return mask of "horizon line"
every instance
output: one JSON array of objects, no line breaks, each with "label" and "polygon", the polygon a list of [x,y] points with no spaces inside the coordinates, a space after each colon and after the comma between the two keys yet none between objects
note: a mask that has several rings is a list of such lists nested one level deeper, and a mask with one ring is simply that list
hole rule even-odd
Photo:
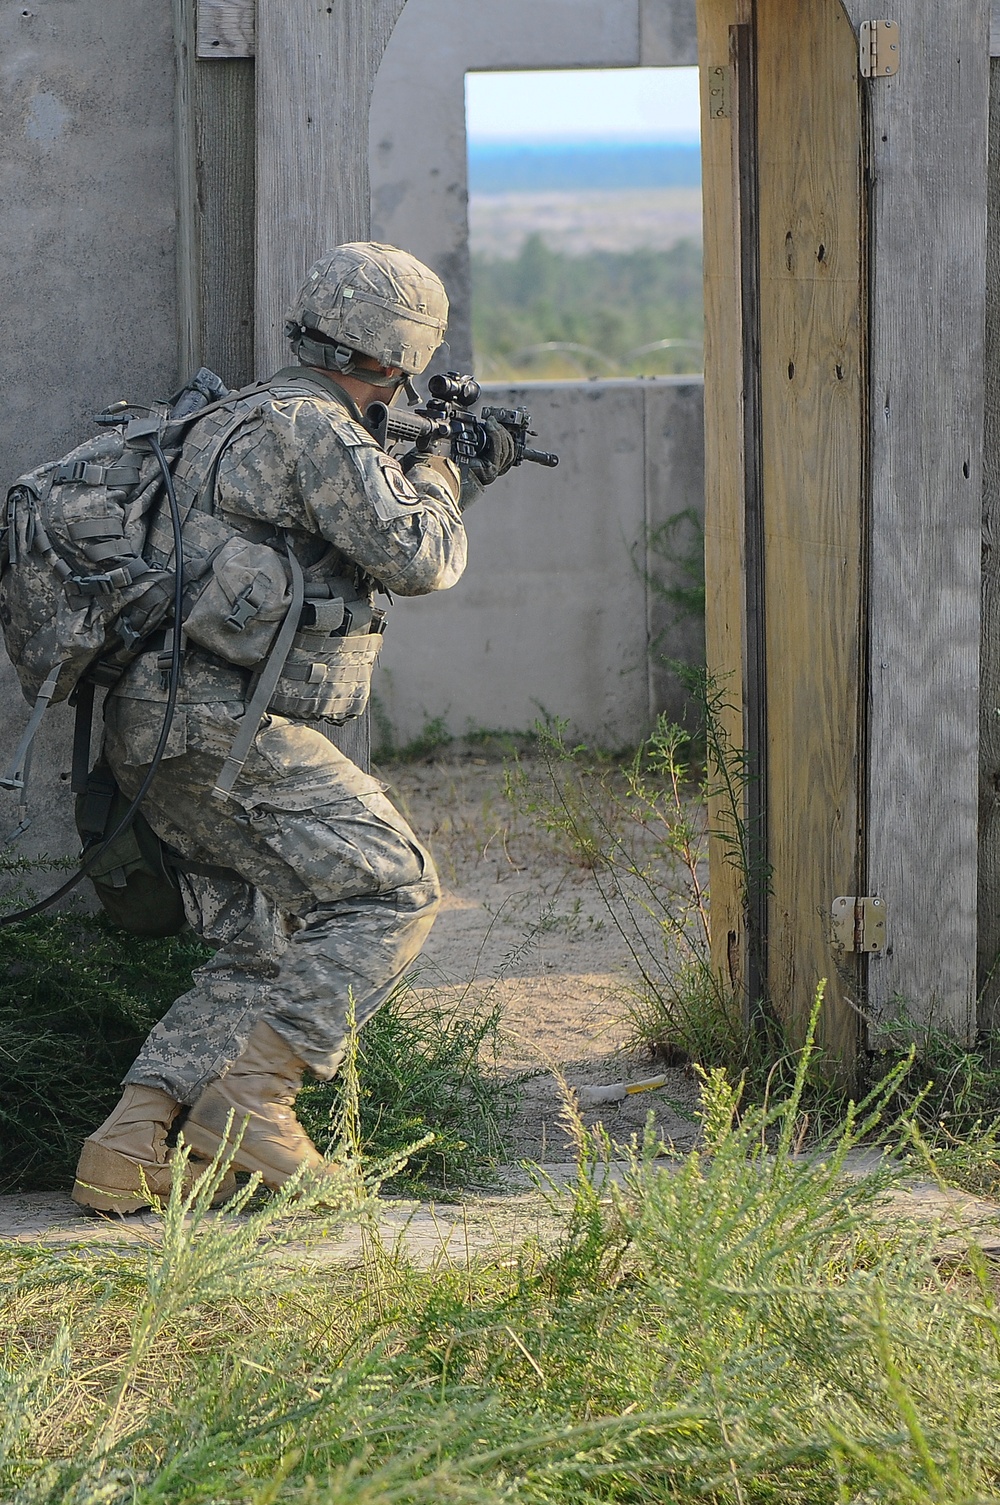
[{"label": "horizon line", "polygon": [[567,147],[700,147],[700,135],[690,132],[675,132],[668,134],[608,133],[579,133],[512,135],[468,135],[468,147],[470,151],[484,148],[517,149],[531,148],[536,149]]}]

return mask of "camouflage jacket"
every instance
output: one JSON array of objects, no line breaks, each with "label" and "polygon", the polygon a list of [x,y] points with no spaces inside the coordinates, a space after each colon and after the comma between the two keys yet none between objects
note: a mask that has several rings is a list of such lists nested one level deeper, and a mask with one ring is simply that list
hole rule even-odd
[{"label": "camouflage jacket", "polygon": [[[405,475],[398,461],[377,444],[352,400],[336,382],[317,371],[289,367],[273,377],[266,392],[242,400],[248,416],[225,445],[210,476],[206,457],[218,447],[219,415],[194,424],[175,472],[179,494],[200,492],[196,507],[231,525],[235,533],[261,543],[279,531],[291,541],[309,583],[323,583],[347,600],[355,614],[370,608],[375,589],[412,596],[450,587],[459,579],[466,565],[466,538],[460,506],[461,477],[452,461],[434,455],[418,460]],[[249,673],[224,663],[210,663],[196,653],[185,665],[180,701],[243,700]],[[128,698],[162,700],[165,692],[153,653],[146,653],[128,671],[115,692]],[[172,547],[167,518],[157,524],[164,558]],[[327,714],[317,707],[299,715]],[[352,658],[361,650],[355,639]]]}]

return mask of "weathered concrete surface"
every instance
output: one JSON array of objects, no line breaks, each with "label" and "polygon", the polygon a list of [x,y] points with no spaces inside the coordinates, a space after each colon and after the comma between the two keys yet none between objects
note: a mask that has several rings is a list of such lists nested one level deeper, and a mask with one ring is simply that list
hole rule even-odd
[{"label": "weathered concrete surface", "polygon": [[[661,709],[678,719],[684,710],[684,695],[666,660],[703,661],[702,619],[682,616],[663,590],[679,583],[684,570],[657,550],[656,539],[697,552],[699,521],[703,514],[702,381],[694,377],[593,382],[530,383],[517,387],[487,386],[485,401],[504,406],[528,406],[539,436],[536,443],[561,455],[556,471],[525,464],[487,491],[469,514],[470,566],[458,585],[442,595],[395,603],[376,682],[379,706],[400,743],[417,736],[429,720],[441,717],[456,735],[475,729],[527,730],[542,714],[566,718],[585,736],[610,747],[636,743]],[[689,513],[675,534],[667,528],[670,518]]]},{"label": "weathered concrete surface", "polygon": [[[74,712],[65,704],[50,708],[35,739],[28,782],[27,803],[22,807],[19,795],[0,788],[0,847],[5,857],[75,857],[80,845],[73,820],[73,799],[70,788]],[[15,672],[0,645],[0,704],[5,712],[0,719],[0,772],[6,771],[30,714],[29,704],[23,699]],[[23,879],[38,897],[53,891],[70,875],[66,871],[30,873]],[[84,882],[76,893],[87,908],[95,908],[91,886]],[[94,736],[95,752],[100,733],[100,714],[96,714]],[[10,890],[11,880],[0,875],[0,893]]]},{"label": "weathered concrete surface", "polygon": [[372,229],[374,238],[405,246],[441,274],[454,301],[449,333],[450,364],[471,369],[471,341],[464,77],[467,71],[691,65],[697,62],[694,0],[407,0],[377,74],[370,116],[370,170],[372,194]]},{"label": "weathered concrete surface", "polygon": [[[73,0],[0,0],[0,193],[5,208],[0,227],[0,475],[3,491],[20,472],[69,449],[92,431],[91,415],[123,395],[142,401],[169,394],[176,381],[174,87],[171,9],[160,0],[104,0],[98,12]],[[63,855],[74,848],[68,793],[70,711],[54,711],[36,746],[30,828],[18,852]],[[0,756],[5,766],[29,713],[6,658],[0,665]],[[20,819],[13,796],[0,791],[0,837],[7,837]]]},{"label": "weathered concrete surface", "polygon": [[0,295],[5,313],[0,328],[0,475],[13,477],[48,454],[58,454],[87,435],[90,415],[123,394],[140,400],[172,390],[176,375],[174,140],[173,136],[173,49],[170,8],[159,0],[103,0],[99,14],[76,0],[7,0],[0,4],[0,135],[0,188],[5,210],[0,226]]}]

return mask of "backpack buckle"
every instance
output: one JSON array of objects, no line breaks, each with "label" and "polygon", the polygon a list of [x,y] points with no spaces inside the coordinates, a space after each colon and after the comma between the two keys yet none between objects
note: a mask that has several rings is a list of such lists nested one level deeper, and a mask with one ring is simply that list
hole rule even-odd
[{"label": "backpack buckle", "polygon": [[96,486],[104,483],[107,467],[98,463],[79,460],[61,465],[54,470],[52,478],[53,484],[78,483]]}]

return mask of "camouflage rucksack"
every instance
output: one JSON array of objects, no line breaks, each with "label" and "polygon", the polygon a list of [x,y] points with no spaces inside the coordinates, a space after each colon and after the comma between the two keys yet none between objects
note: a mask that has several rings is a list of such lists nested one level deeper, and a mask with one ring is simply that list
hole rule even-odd
[{"label": "camouflage rucksack", "polygon": [[82,685],[112,685],[141,650],[148,636],[171,621],[175,578],[172,562],[153,564],[147,546],[150,522],[161,509],[164,491],[162,467],[150,445],[154,438],[171,467],[176,464],[187,427],[192,421],[244,394],[230,393],[214,374],[203,368],[170,405],[161,404],[142,417],[129,417],[120,404],[97,419],[107,427],[59,461],[51,461],[20,477],[7,493],[5,523],[0,539],[0,623],[6,648],[33,713],[1,786],[22,790],[30,745],[46,707],[79,693]]},{"label": "camouflage rucksack", "polygon": [[[88,874],[109,916],[136,934],[172,934],[184,921],[176,872],[191,868],[164,848],[138,811],[159,756],[132,804],[118,790],[104,764],[88,769],[94,687],[113,685],[159,627],[171,627],[189,564],[176,493],[171,507],[182,542],[180,572],[173,551],[167,557],[150,547],[151,526],[162,510],[166,485],[180,458],[188,425],[215,410],[224,410],[225,422],[216,428],[214,450],[220,452],[248,415],[246,400],[263,387],[232,393],[205,368],[171,402],[150,408],[146,417],[129,417],[129,405],[118,404],[97,419],[106,429],[60,460],[48,462],[18,479],[8,493],[0,549],[0,625],[7,650],[33,711],[1,786],[20,791],[23,804],[31,744],[47,705],[71,698],[78,706],[71,787],[78,797],[77,822],[84,845],[82,871],[47,899],[0,921],[5,924],[46,908]],[[175,686],[168,700],[161,744],[168,733]],[[188,511],[195,500],[193,490],[178,486]],[[197,562],[189,572],[193,581],[205,570]]]}]

